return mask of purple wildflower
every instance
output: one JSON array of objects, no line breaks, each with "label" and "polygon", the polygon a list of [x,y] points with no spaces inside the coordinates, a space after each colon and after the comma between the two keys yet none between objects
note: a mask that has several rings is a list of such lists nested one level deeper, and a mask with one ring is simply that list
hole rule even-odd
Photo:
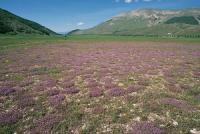
[{"label": "purple wildflower", "polygon": [[50,89],[52,90],[48,90],[47,93],[48,96],[54,96],[59,94],[61,92],[59,90],[55,89]]},{"label": "purple wildflower", "polygon": [[45,86],[46,87],[50,87],[48,88],[52,87],[55,87],[57,83],[55,80],[51,79],[43,81],[42,81],[41,85]]},{"label": "purple wildflower", "polygon": [[29,95],[25,95],[27,96],[23,96],[19,99],[18,104],[18,106],[21,108],[25,108],[26,107],[35,105],[35,101],[33,97]]},{"label": "purple wildflower", "polygon": [[64,83],[64,87],[66,88],[70,88],[75,86],[74,82],[73,81],[69,81],[69,82]]},{"label": "purple wildflower", "polygon": [[88,82],[87,87],[91,88],[98,87],[100,85],[95,81],[93,82]]},{"label": "purple wildflower", "polygon": [[7,87],[4,87],[0,88],[0,95],[6,95],[6,96],[11,94],[12,93],[16,91],[14,88]]},{"label": "purple wildflower", "polygon": [[200,71],[196,71],[194,72],[193,73],[193,74],[195,78],[199,78],[200,76]]},{"label": "purple wildflower", "polygon": [[65,89],[66,93],[71,94],[75,94],[80,92],[80,90],[74,87],[70,87],[72,88],[67,88]]},{"label": "purple wildflower", "polygon": [[92,89],[89,93],[89,96],[92,97],[98,97],[103,95],[103,90],[98,88],[94,88],[96,89]]},{"label": "purple wildflower", "polygon": [[30,85],[34,83],[35,82],[31,79],[27,79],[27,80],[22,81],[19,86],[21,87],[25,87]]},{"label": "purple wildflower", "polygon": [[0,125],[13,124],[15,124],[17,122],[23,117],[21,112],[17,110],[12,110],[4,113],[0,113]]},{"label": "purple wildflower", "polygon": [[193,111],[193,107],[189,105],[186,101],[180,100],[178,100],[174,98],[165,98],[161,100],[162,105],[163,104],[170,105],[185,111]]},{"label": "purple wildflower", "polygon": [[60,95],[51,96],[49,99],[49,102],[51,106],[56,107],[58,106],[64,101],[65,97],[65,96],[60,94]]},{"label": "purple wildflower", "polygon": [[107,89],[117,88],[118,86],[117,85],[112,83],[113,82],[108,81],[107,83],[106,81],[104,87]]},{"label": "purple wildflower", "polygon": [[129,86],[126,91],[128,92],[126,93],[138,92],[140,90],[144,89],[144,86],[138,85],[132,85],[134,86]]},{"label": "purple wildflower", "polygon": [[109,90],[109,95],[114,96],[121,96],[125,94],[123,93],[125,93],[123,89],[119,88],[114,88]]},{"label": "purple wildflower", "polygon": [[31,133],[42,133],[46,134],[50,133],[50,132],[53,128],[54,127],[61,121],[62,121],[62,117],[58,115],[52,114],[51,115],[47,115],[43,117],[37,121],[35,123],[36,126],[35,129],[31,130]]},{"label": "purple wildflower", "polygon": [[148,80],[146,79],[140,79],[138,83],[140,85],[144,86],[148,86],[149,84]]},{"label": "purple wildflower", "polygon": [[147,122],[140,122],[133,124],[133,127],[132,125],[130,132],[129,130],[128,134],[164,134],[164,131],[155,125],[155,124]]}]

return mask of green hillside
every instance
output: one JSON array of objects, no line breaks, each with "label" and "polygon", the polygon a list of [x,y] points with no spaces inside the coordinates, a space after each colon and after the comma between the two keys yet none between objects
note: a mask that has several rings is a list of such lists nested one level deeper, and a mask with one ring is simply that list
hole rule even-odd
[{"label": "green hillside", "polygon": [[0,33],[3,34],[7,33],[14,34],[22,33],[25,34],[36,34],[47,35],[51,35],[56,34],[56,33],[41,25],[35,22],[22,18],[11,13],[5,10],[0,8]]},{"label": "green hillside", "polygon": [[199,23],[197,19],[196,20],[194,16],[182,16],[180,17],[176,17],[172,18],[167,21],[166,20],[166,24],[170,24],[179,23],[193,25],[198,25]]},{"label": "green hillside", "polygon": [[80,31],[80,29],[76,29],[71,31],[67,34],[72,34]]},{"label": "green hillside", "polygon": [[123,35],[167,35],[171,34],[176,35],[197,34],[200,34],[200,9],[193,9],[175,10],[171,10],[149,9],[137,9],[139,10],[135,10],[128,12],[122,13],[118,15],[113,17],[109,20],[90,29],[76,31],[69,34],[71,34],[75,35],[80,34],[102,34]]}]

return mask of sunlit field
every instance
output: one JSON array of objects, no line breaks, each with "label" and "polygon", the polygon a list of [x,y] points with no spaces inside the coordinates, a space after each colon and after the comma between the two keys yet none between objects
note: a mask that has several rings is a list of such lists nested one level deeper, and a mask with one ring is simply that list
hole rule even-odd
[{"label": "sunlit field", "polygon": [[168,134],[191,133],[196,132],[200,127],[200,43],[199,39],[176,38],[154,38],[123,36],[87,36],[71,36],[63,37],[59,36],[53,37],[46,37],[0,36],[0,123],[0,133],[28,133],[52,133],[93,134],[97,133],[114,134]]}]

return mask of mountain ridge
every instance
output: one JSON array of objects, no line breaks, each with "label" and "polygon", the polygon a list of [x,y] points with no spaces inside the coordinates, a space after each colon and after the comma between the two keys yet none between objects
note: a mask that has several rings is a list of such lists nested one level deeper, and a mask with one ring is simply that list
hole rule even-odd
[{"label": "mountain ridge", "polygon": [[[92,28],[84,30],[80,30],[76,32],[72,32],[71,34],[102,34],[123,35],[165,35],[172,34],[176,35],[195,34],[200,34],[200,8],[196,8],[180,9],[182,10],[176,9],[159,9],[145,8],[143,9],[139,9],[133,10],[126,12],[121,13],[102,23]],[[166,23],[170,20],[171,18],[173,23]]]},{"label": "mountain ridge", "polygon": [[8,33],[13,34],[17,34],[21,33],[26,34],[34,34],[49,35],[53,35],[57,34],[57,33],[35,22],[21,17],[14,14],[4,9],[0,8],[0,33],[2,34],[6,34]]}]

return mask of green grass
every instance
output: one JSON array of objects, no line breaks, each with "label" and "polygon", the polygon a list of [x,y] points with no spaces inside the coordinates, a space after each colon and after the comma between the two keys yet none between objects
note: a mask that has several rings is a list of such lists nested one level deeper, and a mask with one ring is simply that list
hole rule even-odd
[{"label": "green grass", "polygon": [[131,36],[103,35],[73,35],[65,37],[63,36],[50,36],[32,35],[0,35],[0,50],[5,50],[13,48],[23,48],[30,47],[38,45],[58,44],[61,44],[69,42],[79,42],[77,43],[83,42],[87,43],[88,42],[100,42],[119,41],[129,41],[127,42],[134,41],[143,41],[162,42],[177,42],[196,43],[200,43],[200,38],[185,38],[181,37],[179,38],[161,37],[157,37],[135,36]]},{"label": "green grass", "polygon": [[86,42],[91,42],[89,41],[96,42],[113,41],[144,41],[161,42],[178,42],[195,43],[200,43],[200,38],[190,38],[178,37],[180,38],[176,37],[173,38],[169,37],[158,37],[154,36],[156,37],[151,36],[153,37],[147,36],[129,36],[113,35],[73,35],[71,36],[67,36],[67,41],[70,41],[75,42],[73,41],[81,42],[79,41]]},{"label": "green grass", "polygon": [[37,45],[41,45],[41,44],[43,45],[48,44],[61,43],[65,42],[65,38],[62,36],[49,36],[33,35],[0,35],[0,50],[3,50],[13,48],[24,48]]},{"label": "green grass", "polygon": [[15,129],[13,126],[0,126],[0,133],[3,134],[13,134]]}]

